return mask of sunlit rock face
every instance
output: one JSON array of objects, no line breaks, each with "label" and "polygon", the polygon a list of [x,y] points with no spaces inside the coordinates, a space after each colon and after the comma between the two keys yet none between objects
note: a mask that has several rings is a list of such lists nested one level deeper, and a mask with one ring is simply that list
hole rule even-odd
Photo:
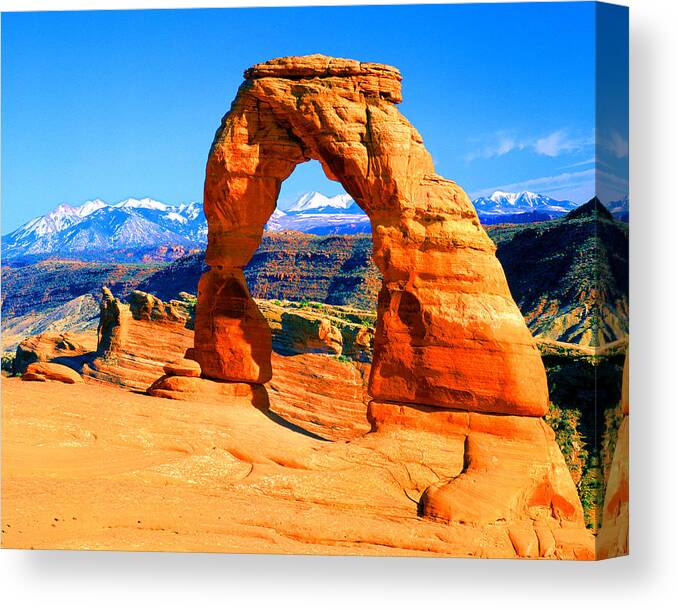
[{"label": "sunlit rock face", "polygon": [[370,385],[374,399],[482,412],[542,416],[549,403],[544,369],[531,336],[510,293],[494,247],[481,226],[469,198],[458,185],[437,175],[421,137],[395,107],[401,100],[401,73],[389,66],[315,55],[271,60],[248,69],[238,94],[216,135],[207,164],[204,201],[209,230],[207,262],[211,269],[201,279],[196,322],[195,355],[205,376],[230,381],[264,383],[271,378],[271,333],[251,298],[242,271],[259,244],[264,226],[275,209],[279,188],[298,163],[318,159],[329,179],[338,180],[371,219],[375,260],[383,276]]},{"label": "sunlit rock face", "polygon": [[[374,260],[382,275],[368,389],[370,434],[350,442],[397,448],[390,460],[400,464],[407,441],[417,446],[416,468],[426,475],[409,474],[415,488],[408,496],[420,517],[478,533],[489,524],[499,527],[504,545],[516,556],[594,558],[593,536],[585,530],[581,503],[551,429],[541,418],[549,407],[546,376],[538,350],[511,295],[501,265],[467,195],[458,185],[437,175],[421,137],[395,107],[401,101],[400,72],[389,66],[314,55],[276,59],[251,67],[215,137],[207,164],[204,204],[208,225],[207,271],[200,280],[195,325],[195,347],[190,356],[199,362],[203,377],[242,384],[262,384],[271,380],[271,331],[249,291],[242,271],[259,245],[265,225],[275,209],[281,185],[299,163],[318,159],[329,179],[338,181],[369,217],[372,227]],[[336,352],[339,339],[324,332],[322,349]]]},{"label": "sunlit rock face", "polygon": [[629,456],[629,356],[627,352],[623,373],[621,402],[622,418],[617,434],[617,438],[611,466],[606,484],[606,492],[603,506],[602,523],[597,539],[597,555],[601,558],[612,557],[629,554],[629,481],[630,475]]}]

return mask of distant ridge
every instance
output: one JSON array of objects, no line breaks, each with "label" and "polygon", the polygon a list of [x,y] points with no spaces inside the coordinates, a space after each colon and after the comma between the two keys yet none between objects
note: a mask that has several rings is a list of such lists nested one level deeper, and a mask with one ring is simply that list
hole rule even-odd
[{"label": "distant ridge", "polygon": [[613,220],[613,216],[609,210],[603,205],[597,197],[594,197],[583,205],[568,213],[565,217],[566,220],[570,220],[587,217],[599,217],[602,219]]},{"label": "distant ridge", "polygon": [[[33,219],[2,238],[2,261],[23,264],[53,258],[65,258],[88,261],[133,262],[152,262],[171,261],[205,246],[207,242],[207,224],[201,203],[194,202],[172,205],[149,198],[130,198],[111,204],[96,198],[76,207],[63,202],[46,214]],[[332,235],[370,234],[372,229],[370,219],[347,193],[328,197],[314,190],[304,194],[290,204],[275,210],[264,228],[269,232],[292,231],[321,236]],[[501,224],[526,224],[556,219],[571,214],[587,214],[587,207],[580,208],[572,201],[556,199],[526,190],[515,193],[496,191],[490,196],[473,200],[481,222],[489,226]],[[608,204],[613,217],[628,221],[628,197]],[[602,217],[609,218],[611,213],[598,201],[595,207]]]}]

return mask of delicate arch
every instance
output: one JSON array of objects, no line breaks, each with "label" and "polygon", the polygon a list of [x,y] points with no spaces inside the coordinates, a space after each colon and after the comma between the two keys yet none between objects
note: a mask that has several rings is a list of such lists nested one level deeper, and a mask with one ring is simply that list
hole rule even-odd
[{"label": "delicate arch", "polygon": [[260,243],[264,225],[274,210],[281,185],[297,164],[312,159],[319,160],[328,178],[339,181],[371,219],[375,262],[383,274],[369,391],[375,401],[410,403],[465,410],[543,416],[549,403],[545,373],[537,348],[510,293],[493,244],[481,226],[469,198],[458,185],[437,175],[421,137],[394,106],[401,101],[399,72],[390,66],[317,56],[279,58],[250,68],[231,108],[217,132],[208,158],[204,200],[209,232],[206,260],[211,269],[200,280],[196,321],[195,356],[207,377],[260,384],[271,378],[271,337],[266,321],[251,298],[242,271]]}]

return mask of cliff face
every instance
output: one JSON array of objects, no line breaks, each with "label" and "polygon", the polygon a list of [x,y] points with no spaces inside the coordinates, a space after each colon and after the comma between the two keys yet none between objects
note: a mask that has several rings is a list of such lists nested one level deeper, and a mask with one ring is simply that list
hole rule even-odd
[{"label": "cliff face", "polygon": [[142,281],[160,269],[158,265],[127,264],[117,263],[94,263],[71,261],[48,260],[31,265],[14,267],[2,266],[2,309],[3,317],[16,317],[28,313],[42,311],[62,305],[77,297],[88,294],[98,297],[102,285],[106,285],[116,294],[125,293],[136,287]]},{"label": "cliff face", "polygon": [[12,350],[27,336],[48,332],[79,332],[96,327],[98,319],[98,302],[102,285],[108,286],[117,297],[127,294],[146,278],[158,271],[160,266],[154,265],[48,260],[29,265],[17,266],[2,265],[2,342],[4,350]]},{"label": "cliff face", "polygon": [[558,220],[528,225],[496,226],[489,229],[489,234],[498,246],[497,255],[502,263],[513,295],[534,335],[569,343],[597,346],[624,338],[628,335],[628,225],[613,219],[604,207],[593,200]]},{"label": "cliff face", "polygon": [[[304,300],[369,309],[376,308],[377,294],[381,284],[381,276],[372,260],[372,241],[369,235],[348,235],[321,237],[288,231],[274,234],[265,234],[259,247],[245,268],[244,274],[253,297],[261,299],[273,299],[297,301]],[[181,291],[196,294],[199,276],[207,270],[204,260],[204,253],[198,253],[178,260],[148,278],[140,284],[139,289],[152,293],[165,300],[173,298]]]}]

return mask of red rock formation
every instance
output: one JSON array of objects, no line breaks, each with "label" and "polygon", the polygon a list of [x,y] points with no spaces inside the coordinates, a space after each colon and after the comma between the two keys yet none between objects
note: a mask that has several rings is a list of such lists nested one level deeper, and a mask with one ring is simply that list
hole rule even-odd
[{"label": "red rock formation", "polygon": [[553,557],[555,552],[554,539],[558,547],[571,549],[579,559],[593,559],[592,537],[585,529],[582,509],[575,486],[551,429],[541,418],[499,415],[429,408],[416,405],[397,405],[372,402],[370,404],[369,416],[374,434],[385,435],[404,429],[418,432],[424,440],[430,434],[439,436],[439,445],[447,448],[449,460],[445,477],[425,489],[419,501],[419,510],[423,516],[450,524],[461,523],[478,526],[490,523],[505,523],[517,555],[524,557]]},{"label": "red rock formation", "polygon": [[69,384],[82,383],[83,379],[76,371],[69,367],[64,365],[52,362],[35,362],[28,366],[22,376],[22,380],[27,381],[39,381],[43,382],[50,381],[55,381]]},{"label": "red rock formation", "polygon": [[606,486],[605,500],[603,506],[602,523],[597,538],[597,551],[600,559],[628,554],[629,550],[629,400],[629,360],[627,352],[623,374],[621,404],[623,416],[617,434],[617,440]]},{"label": "red rock formation", "polygon": [[[317,56],[275,59],[245,71],[246,79],[215,137],[207,164],[204,201],[209,230],[206,261],[210,268],[199,283],[194,356],[206,377],[233,382],[264,383],[271,379],[271,331],[249,293],[242,271],[261,241],[263,227],[274,210],[281,184],[300,162],[319,160],[328,178],[338,181],[371,218],[375,261],[383,276],[369,385],[371,434],[358,441],[390,448],[404,439],[421,449],[420,468],[438,462],[428,445],[449,444],[446,476],[430,478],[430,472],[415,485],[420,515],[452,524],[506,523],[506,535],[517,555],[593,557],[592,537],[585,529],[581,504],[551,429],[541,420],[549,405],[546,378],[538,350],[509,291],[501,265],[467,195],[456,184],[437,175],[420,136],[393,105],[401,101],[399,72],[390,66]],[[324,349],[337,342],[317,336]]]},{"label": "red rock formation", "polygon": [[[266,408],[291,423],[328,440],[349,440],[361,436],[370,429],[366,416],[368,397],[366,389],[370,366],[361,362],[341,361],[324,354],[286,352],[286,356],[273,354],[274,374],[267,386],[268,394],[250,384],[228,384],[201,378],[201,369],[193,355],[193,331],[184,306],[180,303],[166,303],[149,294],[137,291],[130,306],[118,300],[108,290],[103,291],[97,351],[78,364],[86,378],[136,390],[147,390],[149,394],[165,398],[200,401],[228,405],[229,399],[249,397],[261,408]],[[343,331],[338,335],[348,353],[356,355],[369,351],[369,337],[360,325],[336,319]],[[263,307],[269,316],[269,322],[280,332],[287,332],[294,328],[293,336],[301,348],[313,344],[317,336],[303,334],[304,324],[290,323],[283,328],[280,323],[284,308],[268,303]],[[30,339],[30,345],[38,346],[46,361],[51,354],[62,355],[56,346],[63,344],[60,336],[51,337]],[[295,319],[306,320],[304,312],[300,311],[289,315]],[[322,320],[322,316],[314,316],[310,313],[309,319]],[[318,330],[312,323],[307,330]],[[28,349],[29,341],[22,344]]]},{"label": "red rock formation", "polygon": [[24,339],[17,347],[13,368],[13,374],[22,375],[31,363],[57,360],[63,363],[78,359],[87,353],[94,351],[96,344],[96,339],[88,334],[66,333],[44,333]]},{"label": "red rock formation", "polygon": [[164,371],[166,375],[173,375],[187,377],[201,377],[201,370],[199,364],[194,360],[186,358],[182,358],[164,366]]},{"label": "red rock formation", "polygon": [[123,303],[104,288],[102,298],[96,357],[83,365],[83,373],[85,377],[138,390],[144,390],[163,373],[165,363],[181,358],[193,342],[193,331],[187,327],[191,317],[178,306],[163,302],[151,295],[137,291],[131,304]]},{"label": "red rock formation", "polygon": [[317,56],[281,58],[254,66],[245,73],[246,79],[215,137],[208,162],[205,186],[205,211],[210,228],[206,261],[211,268],[200,281],[196,322],[195,356],[208,378],[263,383],[271,378],[269,329],[249,294],[242,271],[260,242],[264,225],[274,210],[280,186],[297,164],[316,158],[330,179],[338,180],[372,219],[375,261],[384,276],[379,303],[370,392],[377,400],[406,402],[477,411],[542,416],[548,403],[545,373],[532,338],[512,298],[493,245],[482,228],[469,198],[456,184],[437,175],[419,134],[393,105],[401,101],[399,72],[390,66]]},{"label": "red rock formation", "polygon": [[[316,308],[293,307],[289,304],[282,306],[270,301],[256,300],[257,305],[265,317],[272,332],[272,342],[274,350],[281,354],[321,353],[339,355],[361,362],[371,362],[374,338],[374,330],[363,324],[364,317],[359,323],[355,321],[358,317],[355,310],[323,305]],[[358,312],[363,315],[369,312]]]}]

